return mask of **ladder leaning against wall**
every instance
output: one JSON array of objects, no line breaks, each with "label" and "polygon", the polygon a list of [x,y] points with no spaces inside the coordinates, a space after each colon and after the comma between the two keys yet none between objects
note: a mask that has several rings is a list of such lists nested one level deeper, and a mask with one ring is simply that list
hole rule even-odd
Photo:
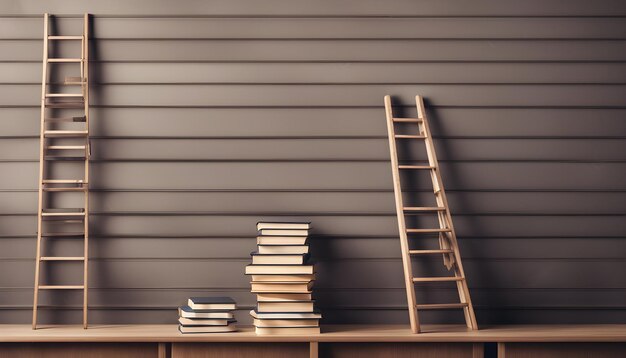
[{"label": "ladder leaning against wall", "polygon": [[[426,310],[450,310],[459,309],[463,311],[467,327],[472,330],[478,329],[476,320],[462,263],[456,235],[445,192],[422,97],[416,95],[417,118],[394,118],[390,96],[385,96],[384,101],[386,114],[395,200],[408,305],[410,322],[413,333],[420,333],[419,311]],[[435,206],[420,206],[406,205],[407,194],[404,193],[401,181],[401,172],[427,172],[431,179],[435,202]],[[415,284],[428,284],[451,282],[455,283],[458,291],[460,302],[419,304],[416,299]],[[441,255],[445,267],[453,272],[454,276],[418,277],[414,275],[412,257]],[[400,164],[396,141],[420,141],[424,143],[427,164],[419,165]],[[406,217],[416,215],[436,215],[437,227],[417,228],[407,228]],[[409,240],[418,240],[427,235],[437,235],[439,244],[438,249],[412,249]],[[415,125],[413,133],[401,134],[396,134],[396,124]]]},{"label": "ladder leaning against wall", "polygon": [[[89,209],[89,161],[90,153],[89,128],[89,14],[83,15],[82,35],[53,35],[49,34],[50,24],[50,15],[44,14],[43,67],[41,96],[40,141],[36,255],[32,328],[37,328],[40,291],[54,291],[83,290],[83,327],[87,328]],[[44,266],[64,264],[59,262],[82,262],[82,282],[65,282],[45,284],[42,275],[49,267]],[[82,256],[61,256],[49,254],[54,252],[55,241],[61,239],[75,239],[82,248]],[[54,208],[55,203],[64,202],[59,196],[75,191],[83,195],[78,201],[78,208]],[[49,57],[49,53],[67,53],[67,46],[76,48],[76,43],[80,43],[80,52],[70,57]],[[79,76],[68,76],[62,81],[53,81],[54,75],[63,73],[62,69],[79,72]],[[53,280],[50,274],[45,280]],[[74,174],[59,174],[70,172]]]}]

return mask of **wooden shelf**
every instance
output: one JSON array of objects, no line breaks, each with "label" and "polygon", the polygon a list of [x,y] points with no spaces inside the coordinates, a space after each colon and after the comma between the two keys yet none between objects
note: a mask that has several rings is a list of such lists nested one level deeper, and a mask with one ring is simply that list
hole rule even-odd
[{"label": "wooden shelf", "polygon": [[217,342],[626,342],[626,325],[533,325],[481,327],[480,331],[468,331],[465,326],[453,326],[445,325],[431,326],[427,325],[423,326],[423,333],[413,335],[407,325],[323,325],[321,334],[306,336],[257,336],[251,327],[247,326],[240,327],[240,332],[213,334],[190,334],[184,335],[178,332],[176,325],[94,325],[85,330],[80,325],[66,326],[50,326],[42,325],[36,330],[32,330],[30,325],[0,325],[0,342]]}]

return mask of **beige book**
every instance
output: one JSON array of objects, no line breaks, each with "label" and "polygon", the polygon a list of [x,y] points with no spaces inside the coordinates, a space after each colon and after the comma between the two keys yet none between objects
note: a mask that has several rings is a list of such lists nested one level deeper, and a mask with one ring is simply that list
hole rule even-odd
[{"label": "beige book", "polygon": [[208,326],[215,325],[222,326],[227,325],[235,321],[231,319],[192,319],[183,317],[179,317],[179,322],[181,325],[188,326]]},{"label": "beige book", "polygon": [[257,327],[312,327],[319,326],[319,319],[254,319],[253,324]]},{"label": "beige book", "polygon": [[255,265],[301,265],[307,262],[308,256],[307,254],[288,255],[286,254],[272,255],[264,254],[252,253],[252,264]]},{"label": "beige book", "polygon": [[296,327],[298,328],[290,327],[255,327],[256,334],[261,335],[303,335],[320,334],[320,327]]},{"label": "beige book", "polygon": [[282,302],[303,301],[311,301],[312,297],[311,293],[257,293],[257,302]]},{"label": "beige book", "polygon": [[232,324],[231,325],[221,326],[185,326],[179,325],[179,329],[181,333],[215,333],[228,332],[232,332],[237,330],[236,325]]},{"label": "beige book", "polygon": [[314,312],[314,301],[295,301],[293,302],[257,302],[257,311],[262,313],[273,312]]},{"label": "beige book", "polygon": [[268,229],[286,229],[303,230],[307,230],[311,228],[311,222],[257,222],[257,230]]},{"label": "beige book", "polygon": [[286,275],[293,274],[297,275],[308,274],[314,274],[314,265],[248,265],[245,269],[245,274],[279,274]]},{"label": "beige book", "polygon": [[314,281],[315,279],[315,274],[305,275],[271,275],[252,275],[252,281],[255,282],[295,282]]},{"label": "beige book", "polygon": [[251,292],[254,293],[311,293],[311,289],[313,285],[313,282],[251,282]]},{"label": "beige book", "polygon": [[251,316],[256,319],[268,320],[281,319],[321,319],[322,317],[321,313],[319,312],[286,313],[284,312],[272,313],[268,313],[258,312],[255,310],[251,310],[250,313]]},{"label": "beige book", "polygon": [[305,245],[307,241],[307,236],[266,236],[260,235],[262,236],[257,236],[257,245]]},{"label": "beige book", "polygon": [[304,237],[308,236],[309,230],[284,229],[260,229],[262,230],[258,230],[259,235],[280,236],[300,236]]},{"label": "beige book", "polygon": [[304,254],[309,253],[309,245],[258,245],[258,253],[261,254]]}]

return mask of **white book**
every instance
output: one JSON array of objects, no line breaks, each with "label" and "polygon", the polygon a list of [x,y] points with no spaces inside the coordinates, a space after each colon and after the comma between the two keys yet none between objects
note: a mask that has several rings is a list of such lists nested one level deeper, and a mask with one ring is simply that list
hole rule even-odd
[{"label": "white book", "polygon": [[257,252],[251,253],[253,265],[300,265],[305,264],[308,259],[309,254],[293,254],[295,255],[281,254],[275,255],[261,254]]},{"label": "white book", "polygon": [[294,301],[290,302],[257,302],[257,312],[265,313],[270,312],[280,312],[278,313],[287,312],[291,313],[300,312],[314,312],[314,301]]},{"label": "white book", "polygon": [[229,311],[220,311],[204,310],[206,311],[198,310],[194,310],[187,306],[179,307],[179,316],[186,318],[193,318],[216,319],[233,319],[233,313]]},{"label": "white book", "polygon": [[283,313],[285,312],[277,313],[267,313],[257,312],[255,309],[249,312],[253,318],[258,319],[321,319],[322,317],[321,313],[316,311],[317,312],[290,313]]},{"label": "white book", "polygon": [[309,235],[309,230],[284,229],[262,229],[257,231],[260,235],[277,236],[300,236],[305,237]]},{"label": "white book", "polygon": [[258,245],[258,254],[284,254],[288,255],[299,254],[304,254],[309,253],[309,245]]},{"label": "white book", "polygon": [[308,301],[312,300],[312,293],[257,293],[257,302],[283,302],[304,301]]},{"label": "white book", "polygon": [[320,334],[320,327],[316,326],[317,327],[255,327],[255,333],[259,335],[303,335]]},{"label": "white book", "polygon": [[194,310],[232,310],[236,309],[236,303],[232,298],[228,297],[192,297],[188,299],[188,306]]},{"label": "white book", "polygon": [[253,282],[306,282],[315,280],[315,274],[295,275],[266,274],[262,274],[258,275],[251,275]]},{"label": "white book", "polygon": [[248,265],[245,269],[245,274],[249,275],[256,274],[279,274],[283,275],[290,274],[301,275],[314,274],[314,265]]},{"label": "white book", "polygon": [[194,319],[190,318],[180,317],[179,320],[179,324],[186,326],[211,326],[215,325],[218,326],[222,326],[227,325],[235,321],[231,319]]},{"label": "white book", "polygon": [[254,319],[253,322],[254,326],[259,327],[312,327],[319,326],[319,319]]},{"label": "white book", "polygon": [[286,229],[303,230],[307,230],[311,228],[311,222],[257,222],[257,230],[268,229]]},{"label": "white book", "polygon": [[297,245],[305,245],[307,241],[307,236],[286,236],[258,235],[257,238],[257,245],[266,245],[277,246],[290,245],[288,246]]},{"label": "white book", "polygon": [[237,330],[236,325],[232,324],[231,325],[221,326],[185,326],[179,325],[179,331],[182,333],[214,333],[233,332]]}]

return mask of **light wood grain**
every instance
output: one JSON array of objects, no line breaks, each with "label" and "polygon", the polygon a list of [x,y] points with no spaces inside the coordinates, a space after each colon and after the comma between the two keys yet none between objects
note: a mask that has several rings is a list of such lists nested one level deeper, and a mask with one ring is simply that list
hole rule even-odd
[{"label": "light wood grain", "polygon": [[475,343],[474,345],[473,343],[472,358],[484,358],[484,354],[485,348],[484,344],[479,344]]},{"label": "light wood grain", "polygon": [[217,342],[626,342],[626,325],[530,325],[508,326],[486,326],[477,331],[473,331],[463,325],[422,325],[422,334],[414,335],[406,325],[322,325],[322,333],[313,335],[265,336],[257,336],[251,326],[240,326],[238,332],[215,334],[195,334],[183,335],[178,330],[177,325],[169,325],[92,325],[89,330],[83,330],[80,325],[64,326],[42,326],[37,330],[31,330],[29,325],[0,325],[0,342]]},{"label": "light wood grain", "polygon": [[458,245],[456,233],[451,214],[435,149],[423,99],[419,94],[415,98],[418,117],[422,119],[421,123],[417,123],[418,131],[426,137],[425,141],[426,151],[429,164],[435,169],[430,172],[437,206],[446,209],[437,213],[439,223],[441,228],[448,229],[439,235],[440,241],[440,249],[445,250],[451,249],[453,253],[443,255],[444,264],[449,270],[453,269],[457,282],[457,286],[460,302],[464,304],[463,308],[466,324],[470,329],[477,330],[478,326],[473,307]]},{"label": "light wood grain", "polygon": [[[423,100],[421,96],[415,97],[418,118],[412,119],[402,118],[398,120],[394,119],[390,96],[384,96],[384,103],[387,121],[388,134],[396,208],[401,245],[404,273],[409,305],[410,324],[413,332],[419,333],[420,327],[415,300],[415,289],[412,283],[427,282],[456,281],[460,304],[437,304],[421,305],[421,309],[450,309],[459,308],[463,310],[467,327],[474,330],[478,329],[462,264],[455,231],[443,183]],[[408,250],[409,246],[407,234],[423,234],[426,233],[439,233],[439,244],[444,266],[449,270],[453,270],[455,277],[413,277],[410,260],[412,255],[421,253],[432,254],[434,250]],[[431,178],[436,207],[404,207],[402,188],[399,169],[420,170],[428,170]],[[396,145],[396,139],[423,139],[429,165],[399,165],[398,153]],[[439,228],[406,228],[405,211],[434,211],[437,215]],[[395,134],[394,122],[416,123],[416,134]]]},{"label": "light wood grain", "polygon": [[[39,294],[40,271],[41,263],[42,233],[42,218],[41,214],[43,210],[43,185],[45,182],[44,173],[45,137],[46,98],[45,98],[47,78],[48,50],[48,41],[43,41],[43,60],[41,96],[40,124],[39,151],[38,202],[37,233],[36,256],[35,269],[34,290],[32,324],[32,328],[35,329],[37,324],[37,310]],[[44,38],[48,38],[49,24],[49,16],[46,12],[44,15]]]},{"label": "light wood grain", "polygon": [[415,288],[412,281],[413,274],[410,253],[409,254],[410,247],[408,240],[406,224],[403,208],[404,208],[401,182],[399,168],[398,153],[395,138],[395,129],[394,125],[391,98],[390,96],[385,96],[384,101],[386,117],[391,166],[396,212],[400,243],[404,277],[406,291],[410,325],[412,332],[417,333],[420,331],[419,314],[416,309],[416,301]]},{"label": "light wood grain", "polygon": [[[38,199],[36,260],[32,328],[37,329],[38,294],[40,289],[57,290],[79,289],[83,290],[83,327],[87,329],[88,293],[88,250],[89,228],[89,192],[88,188],[90,151],[89,134],[89,81],[88,77],[89,47],[89,14],[83,14],[83,34],[79,36],[50,36],[49,14],[45,13],[44,18],[44,34],[43,71],[41,87],[41,106]],[[42,217],[58,218],[69,217],[83,217],[82,222],[77,221],[83,225],[84,253],[83,257],[64,257],[41,256],[43,243],[41,238],[50,236],[44,232]],[[50,160],[52,156],[46,156],[47,150],[84,150],[84,179],[48,179],[44,177],[54,170],[49,170],[46,160]],[[83,285],[42,285],[40,281],[40,267],[43,261],[83,261]],[[80,74],[79,83],[81,87],[81,93],[48,93],[48,63],[58,63],[60,62],[78,62],[80,66]],[[52,130],[45,127],[49,121],[46,117],[46,108],[65,108],[80,104],[84,110],[84,117],[85,130]],[[61,210],[52,210],[45,208],[46,204],[51,206],[53,200],[44,200],[44,192],[82,191],[84,196],[84,206],[77,212],[65,212]],[[50,40],[81,40],[80,59],[54,58],[49,58],[49,44]],[[46,145],[49,138],[69,138],[72,137],[82,137],[86,142],[82,145]],[[43,186],[47,184],[83,184],[79,187],[66,187],[54,188]],[[73,97],[81,98],[80,102],[54,102],[54,98],[71,98]],[[57,222],[68,223],[77,223],[73,220],[65,220]],[[66,155],[58,158],[68,158]],[[53,99],[49,103],[46,99]]]},{"label": "light wood grain", "polygon": [[309,351],[309,358],[318,358],[319,356],[319,343],[317,342],[310,342]]}]

